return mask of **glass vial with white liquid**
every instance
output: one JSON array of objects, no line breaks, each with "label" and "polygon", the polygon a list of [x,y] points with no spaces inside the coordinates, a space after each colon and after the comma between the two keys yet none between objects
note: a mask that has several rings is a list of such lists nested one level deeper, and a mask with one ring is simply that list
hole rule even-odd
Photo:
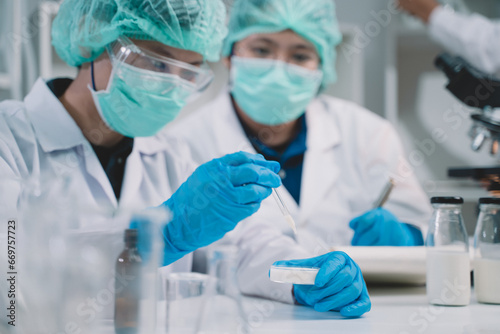
[{"label": "glass vial with white liquid", "polygon": [[475,230],[474,241],[474,288],[478,302],[485,303],[500,304],[500,198],[482,198],[479,200],[480,212]]},{"label": "glass vial with white liquid", "polygon": [[437,305],[456,306],[464,306],[469,304],[471,292],[470,269],[470,261],[468,249],[468,238],[462,216],[461,209],[463,202],[462,197],[432,197],[431,201],[434,211],[429,227],[425,245],[427,250],[427,295],[429,303]]}]

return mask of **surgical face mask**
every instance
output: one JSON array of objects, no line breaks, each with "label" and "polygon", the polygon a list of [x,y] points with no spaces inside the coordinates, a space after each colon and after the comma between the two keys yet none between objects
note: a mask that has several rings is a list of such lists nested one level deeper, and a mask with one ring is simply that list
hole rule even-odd
[{"label": "surgical face mask", "polygon": [[240,108],[255,122],[266,125],[274,126],[294,121],[304,114],[307,106],[318,93],[322,81],[323,73],[319,70],[309,70],[302,67],[275,60],[248,58],[244,58],[233,56],[231,62],[231,93]]},{"label": "surgical face mask", "polygon": [[[186,104],[189,98],[206,87],[211,80],[210,73],[205,70],[167,58],[152,57],[144,53],[132,44],[124,45],[125,41],[118,45],[108,48],[113,68],[111,76],[106,90],[97,92],[90,87],[90,90],[97,108],[102,118],[111,129],[127,137],[148,137],[154,135],[175,118]],[[118,52],[112,49],[117,48]]]}]

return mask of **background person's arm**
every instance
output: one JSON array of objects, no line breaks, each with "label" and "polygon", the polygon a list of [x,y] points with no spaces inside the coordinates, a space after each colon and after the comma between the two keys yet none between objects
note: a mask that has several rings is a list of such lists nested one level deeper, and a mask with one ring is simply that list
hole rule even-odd
[{"label": "background person's arm", "polygon": [[397,0],[399,8],[419,18],[424,22],[428,24],[430,37],[449,51],[467,60],[473,66],[489,74],[496,75],[500,74],[500,26],[500,22],[494,22],[485,17],[478,14],[467,15],[461,14],[440,5],[434,0]]},{"label": "background person's arm", "polygon": [[428,22],[432,12],[441,5],[437,1],[433,0],[398,0],[397,3],[400,8],[415,16],[419,18],[423,21],[427,23]]},{"label": "background person's arm", "polygon": [[465,15],[454,12],[443,7],[438,7],[432,14],[429,21],[429,32],[431,37],[449,51],[465,59],[473,66],[489,74],[496,75],[500,74],[500,22],[494,22],[479,14]]}]

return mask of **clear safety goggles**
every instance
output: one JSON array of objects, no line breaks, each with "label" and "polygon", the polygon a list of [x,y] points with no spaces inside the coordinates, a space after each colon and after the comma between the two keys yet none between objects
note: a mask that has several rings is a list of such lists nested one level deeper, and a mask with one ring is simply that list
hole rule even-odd
[{"label": "clear safety goggles", "polygon": [[270,59],[250,58],[232,56],[231,59],[232,64],[236,65],[240,69],[250,72],[254,76],[260,76],[263,78],[269,75],[275,75],[276,70],[283,72],[286,76],[287,79],[293,82],[310,82],[312,81],[321,82],[324,73],[320,70],[312,70],[296,65],[279,60]]},{"label": "clear safety goggles", "polygon": [[247,58],[277,60],[281,60],[291,64],[307,68],[316,65],[321,65],[321,60],[317,52],[308,49],[295,51],[284,50],[277,46],[269,46],[258,42],[254,45],[251,44],[247,46],[235,45],[232,55]]},{"label": "clear safety goggles", "polygon": [[122,63],[135,67],[142,71],[148,71],[152,74],[156,74],[155,78],[161,77],[161,75],[165,75],[166,80],[172,76],[176,76],[183,80],[189,85],[194,85],[196,91],[200,92],[206,89],[212,81],[214,77],[213,73],[206,63],[203,64],[199,67],[177,60],[166,57],[140,47],[135,44],[129,39],[125,37],[120,37],[114,42],[107,46],[107,50],[113,62]]}]

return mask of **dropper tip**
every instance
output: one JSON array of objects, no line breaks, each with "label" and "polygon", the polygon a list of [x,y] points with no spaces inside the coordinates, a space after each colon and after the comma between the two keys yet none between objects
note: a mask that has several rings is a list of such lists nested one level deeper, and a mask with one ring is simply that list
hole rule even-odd
[{"label": "dropper tip", "polygon": [[297,235],[297,231],[295,222],[291,215],[286,215],[285,217],[288,223],[292,229],[295,235]]}]

